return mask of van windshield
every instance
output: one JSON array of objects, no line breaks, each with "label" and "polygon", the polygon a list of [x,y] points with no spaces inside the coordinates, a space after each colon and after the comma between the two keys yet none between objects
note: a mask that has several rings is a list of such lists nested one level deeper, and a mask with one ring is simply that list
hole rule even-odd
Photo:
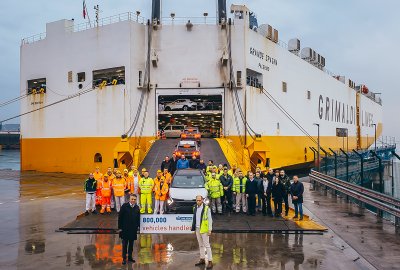
[{"label": "van windshield", "polygon": [[176,175],[173,180],[172,185],[171,187],[176,188],[204,188],[204,182],[203,177],[199,175],[193,176]]}]

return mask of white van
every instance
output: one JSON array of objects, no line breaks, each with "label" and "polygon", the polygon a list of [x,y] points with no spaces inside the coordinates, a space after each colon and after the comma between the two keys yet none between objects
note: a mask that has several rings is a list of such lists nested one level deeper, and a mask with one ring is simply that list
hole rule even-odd
[{"label": "white van", "polygon": [[168,124],[163,130],[163,131],[165,134],[166,138],[180,138],[181,134],[185,127],[184,125],[176,125]]}]

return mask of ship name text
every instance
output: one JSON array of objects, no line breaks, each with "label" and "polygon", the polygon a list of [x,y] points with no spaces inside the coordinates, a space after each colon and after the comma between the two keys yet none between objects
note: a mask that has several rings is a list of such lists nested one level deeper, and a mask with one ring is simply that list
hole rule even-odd
[{"label": "ship name text", "polygon": [[[333,122],[354,125],[356,125],[356,113],[357,115],[356,107],[352,105],[346,104],[332,98],[326,97],[324,98],[321,94],[319,97],[318,111],[319,119]],[[360,110],[360,126],[370,127],[374,124],[373,118],[373,114],[369,112]]]},{"label": "ship name text", "polygon": [[250,55],[252,55],[259,58],[259,59],[263,60],[268,63],[266,64],[263,63],[259,63],[258,65],[260,69],[267,71],[269,71],[269,67],[267,64],[270,64],[277,66],[278,64],[278,63],[277,59],[276,59],[261,51],[253,48],[254,47],[250,47]]}]

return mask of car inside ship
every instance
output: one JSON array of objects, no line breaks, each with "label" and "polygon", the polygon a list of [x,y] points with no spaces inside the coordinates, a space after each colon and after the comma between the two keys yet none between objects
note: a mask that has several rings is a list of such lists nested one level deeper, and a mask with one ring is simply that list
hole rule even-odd
[{"label": "car inside ship", "polygon": [[223,103],[222,95],[159,95],[157,100],[158,104],[158,128],[161,132],[165,130],[169,135],[170,126],[193,127],[197,127],[200,131],[202,137],[219,137],[222,126]]}]

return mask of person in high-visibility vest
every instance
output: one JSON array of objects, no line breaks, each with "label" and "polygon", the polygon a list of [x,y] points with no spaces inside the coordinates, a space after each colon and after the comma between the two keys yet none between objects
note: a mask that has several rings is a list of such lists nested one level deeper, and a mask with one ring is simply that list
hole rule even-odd
[{"label": "person in high-visibility vest", "polygon": [[154,189],[156,186],[157,184],[158,186],[162,178],[165,180],[162,174],[162,171],[161,170],[157,170],[156,175],[157,176],[153,179],[154,183],[153,191],[154,193]]},{"label": "person in high-visibility vest", "polygon": [[241,204],[242,202],[242,209],[244,213],[247,213],[247,203],[246,192],[245,185],[246,187],[247,178],[243,176],[243,172],[242,171],[238,169],[237,172],[238,176],[234,177],[233,184],[233,188],[232,190],[235,197],[236,195],[236,213],[239,213]]},{"label": "person in high-visibility vest", "polygon": [[210,269],[213,268],[213,263],[212,252],[209,240],[209,238],[212,232],[212,219],[211,212],[208,206],[203,203],[203,197],[199,194],[196,198],[196,204],[193,208],[193,212],[192,225],[191,231],[195,231],[200,251],[200,260],[194,266],[199,266],[206,265],[205,255],[207,252],[208,265],[207,263],[206,269]]},{"label": "person in high-visibility vest", "polygon": [[215,166],[211,166],[213,167],[210,167],[206,174],[206,181],[209,181],[211,178],[212,173],[215,173],[218,180],[217,173],[217,167]]},{"label": "person in high-visibility vest", "polygon": [[130,192],[131,194],[135,194],[137,197],[137,203],[139,207],[141,207],[140,200],[140,191],[139,184],[141,177],[137,169],[135,167],[133,172],[132,179],[132,184],[130,187]]},{"label": "person in high-visibility vest", "polygon": [[131,195],[131,190],[135,189],[134,188],[133,176],[129,176],[129,173],[127,169],[124,169],[124,172],[123,177],[125,180],[126,185],[125,190],[125,200],[123,201],[127,202],[129,201],[130,193]]},{"label": "person in high-visibility vest", "polygon": [[122,176],[120,171],[117,171],[116,173],[116,177],[113,182],[112,184],[114,192],[115,201],[116,211],[119,213],[121,206],[124,204],[125,200],[125,190],[126,184],[125,180]]},{"label": "person in high-visibility vest", "polygon": [[130,170],[128,174],[130,176],[132,176],[133,175],[135,170],[136,170],[136,168],[133,164],[130,168]]},{"label": "person in high-visibility vest", "polygon": [[108,179],[108,175],[104,175],[103,177],[103,181],[101,183],[101,191],[102,203],[102,207],[100,211],[101,215],[102,213],[103,215],[106,210],[108,214],[109,213],[111,212],[111,207],[110,203],[111,197],[111,183]]},{"label": "person in high-visibility vest", "polygon": [[[114,175],[111,167],[109,167],[108,166],[107,171],[104,175],[108,174],[108,180],[110,183],[112,185],[115,178],[115,173]],[[114,192],[112,188],[111,193],[111,208],[114,209],[115,205],[114,196]]]},{"label": "person in high-visibility vest", "polygon": [[165,179],[165,182],[169,185],[170,185],[172,181],[172,177],[167,168],[164,168],[163,175]]},{"label": "person in high-visibility vest", "polygon": [[146,169],[146,171],[142,170],[143,174],[143,176],[140,180],[139,185],[141,196],[140,195],[141,203],[141,209],[140,211],[142,214],[146,212],[145,210],[147,205],[147,211],[150,215],[153,212],[152,207],[152,193],[154,185],[154,182],[152,178],[149,178],[149,174]]},{"label": "person in high-visibility vest", "polygon": [[169,187],[164,178],[164,177],[161,176],[160,181],[156,183],[155,183],[154,187],[155,203],[155,207],[154,212],[157,214],[164,214],[164,204],[167,198],[167,195],[169,191]]},{"label": "person in high-visibility vest", "polygon": [[102,205],[101,190],[101,183],[103,180],[103,175],[100,171],[100,168],[96,166],[95,171],[93,174],[94,178],[97,182],[96,199],[96,205]]},{"label": "person in high-visibility vest", "polygon": [[216,173],[212,171],[211,177],[207,183],[206,182],[205,188],[208,192],[210,199],[211,209],[214,214],[218,211],[219,214],[222,214],[222,209],[221,198],[224,194],[223,187],[220,181],[216,177]]}]

